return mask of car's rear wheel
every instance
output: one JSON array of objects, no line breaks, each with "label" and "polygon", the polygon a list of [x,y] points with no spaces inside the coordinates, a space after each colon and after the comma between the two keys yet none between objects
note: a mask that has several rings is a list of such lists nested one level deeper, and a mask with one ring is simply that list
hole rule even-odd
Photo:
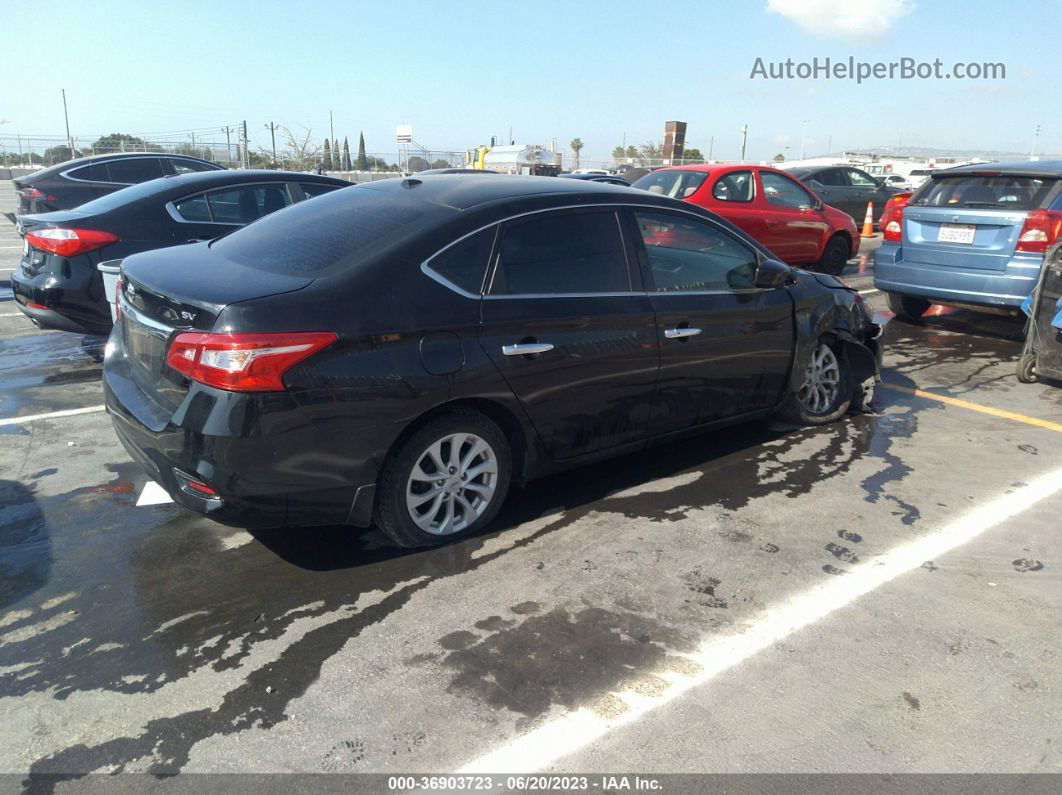
[{"label": "car's rear wheel", "polygon": [[835,235],[826,243],[816,269],[827,274],[837,276],[841,274],[849,258],[850,250],[850,242],[841,235]]},{"label": "car's rear wheel", "polygon": [[412,433],[390,457],[381,477],[376,512],[376,524],[397,544],[404,547],[436,546],[478,532],[495,517],[505,499],[511,479],[511,453],[505,435],[490,419],[475,411],[455,410],[434,418]]},{"label": "car's rear wheel", "polygon": [[833,338],[827,335],[820,338],[808,361],[801,386],[791,394],[778,413],[783,418],[800,425],[823,425],[837,420],[847,412],[852,400],[852,388],[850,374],[843,353]]},{"label": "car's rear wheel", "polygon": [[887,293],[887,302],[890,310],[900,319],[911,322],[917,322],[932,304],[928,300],[896,293]]}]

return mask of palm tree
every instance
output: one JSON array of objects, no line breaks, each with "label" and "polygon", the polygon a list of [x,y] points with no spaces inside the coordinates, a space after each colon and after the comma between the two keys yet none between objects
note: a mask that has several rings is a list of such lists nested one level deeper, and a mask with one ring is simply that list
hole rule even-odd
[{"label": "palm tree", "polygon": [[572,167],[573,171],[579,168],[580,156],[580,152],[584,145],[580,138],[576,137],[570,142],[570,146],[573,153],[573,162]]},{"label": "palm tree", "polygon": [[614,165],[619,165],[621,161],[625,158],[625,148],[621,145],[614,147],[612,152],[612,156],[614,161]]}]

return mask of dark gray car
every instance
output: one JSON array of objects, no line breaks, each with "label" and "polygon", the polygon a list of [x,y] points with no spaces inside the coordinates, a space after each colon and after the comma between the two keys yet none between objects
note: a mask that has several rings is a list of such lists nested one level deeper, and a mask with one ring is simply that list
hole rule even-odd
[{"label": "dark gray car", "polygon": [[884,209],[886,200],[902,190],[885,186],[865,171],[845,164],[813,167],[796,167],[786,170],[813,190],[825,203],[842,210],[852,216],[859,227],[865,219],[867,201],[873,202],[873,219],[876,224]]}]

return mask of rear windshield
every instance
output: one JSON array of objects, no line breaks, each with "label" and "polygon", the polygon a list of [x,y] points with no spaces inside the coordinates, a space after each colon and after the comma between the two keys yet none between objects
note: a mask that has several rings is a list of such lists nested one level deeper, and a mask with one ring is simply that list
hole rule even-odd
[{"label": "rear windshield", "polygon": [[276,273],[300,276],[322,276],[325,272],[340,270],[411,235],[425,211],[413,201],[395,199],[380,191],[369,188],[352,187],[329,193],[270,214],[212,243],[212,247],[229,259],[247,266]]},{"label": "rear windshield", "polygon": [[658,171],[646,175],[633,183],[633,187],[642,189],[657,194],[680,199],[687,198],[693,195],[706,179],[708,174],[704,172],[682,171]]},{"label": "rear windshield", "polygon": [[83,204],[76,208],[79,213],[94,214],[107,212],[130,203],[153,195],[168,188],[173,183],[164,177],[125,187]]},{"label": "rear windshield", "polygon": [[910,205],[933,207],[998,209],[1027,211],[1041,207],[1056,183],[1056,179],[1044,177],[955,175],[955,176],[933,178],[923,185],[910,201]]}]

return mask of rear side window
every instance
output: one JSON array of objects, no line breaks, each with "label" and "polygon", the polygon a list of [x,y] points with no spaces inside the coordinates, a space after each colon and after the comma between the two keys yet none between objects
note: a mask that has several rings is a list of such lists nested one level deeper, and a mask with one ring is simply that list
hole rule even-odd
[{"label": "rear side window", "polygon": [[352,187],[294,205],[284,212],[270,215],[250,227],[238,230],[211,244],[226,257],[243,265],[276,273],[314,277],[354,266],[386,248],[407,239],[419,230],[425,211],[412,200],[395,199],[380,191],[369,188]]},{"label": "rear side window", "polygon": [[912,198],[908,204],[931,207],[999,209],[1024,211],[1041,208],[1058,181],[1052,177],[954,175],[949,177],[934,178],[925,183]]},{"label": "rear side window", "polygon": [[195,222],[208,222],[212,221],[205,194],[201,194],[183,199],[174,203],[174,206],[178,214],[185,220]]},{"label": "rear side window", "polygon": [[206,194],[212,220],[218,223],[247,224],[284,207],[291,203],[285,183],[275,183],[262,185],[248,185],[214,191]]},{"label": "rear side window", "polygon": [[299,183],[307,199],[311,198],[331,192],[343,186],[321,183]]},{"label": "rear side window", "polygon": [[173,159],[168,162],[170,162],[174,170],[175,174],[193,173],[213,170],[217,170],[210,164],[187,160]]},{"label": "rear side window", "polygon": [[648,174],[635,182],[632,186],[660,195],[681,199],[689,198],[697,191],[707,178],[708,174],[704,172],[690,171],[660,171]]},{"label": "rear side window", "polygon": [[110,180],[106,164],[102,163],[96,163],[80,167],[69,172],[70,177],[81,180],[106,182]]},{"label": "rear side window", "polygon": [[497,264],[490,291],[494,295],[630,292],[631,287],[629,273],[618,218],[614,211],[597,212],[565,212],[510,224],[503,230]]},{"label": "rear side window", "polygon": [[474,234],[433,257],[427,264],[429,269],[461,289],[467,292],[479,295],[482,290],[484,278],[497,227],[492,227]]},{"label": "rear side window", "polygon": [[157,158],[132,158],[112,161],[106,163],[111,183],[135,184],[163,176],[161,164]]},{"label": "rear side window", "polygon": [[753,198],[754,179],[751,171],[740,171],[727,174],[719,178],[713,186],[713,197],[720,201],[743,202],[750,202]]}]

